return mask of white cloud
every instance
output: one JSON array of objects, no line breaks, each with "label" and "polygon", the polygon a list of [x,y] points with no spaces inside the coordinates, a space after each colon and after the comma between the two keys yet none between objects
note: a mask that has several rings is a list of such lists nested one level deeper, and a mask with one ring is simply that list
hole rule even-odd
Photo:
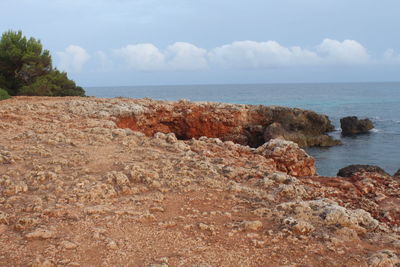
[{"label": "white cloud", "polygon": [[86,50],[79,46],[74,45],[70,45],[62,52],[58,52],[57,55],[58,55],[60,60],[59,65],[60,70],[75,72],[79,72],[81,71],[84,64],[88,61],[90,57]]},{"label": "white cloud", "polygon": [[173,70],[197,70],[207,68],[207,62],[205,57],[207,52],[203,49],[195,46],[193,44],[181,42],[177,42],[172,45],[168,46],[166,50],[162,51],[152,44],[139,44],[131,45],[115,50],[116,55],[124,58],[129,67],[139,71],[150,71]]},{"label": "white cloud", "polygon": [[248,68],[252,69],[265,68],[270,68],[286,66],[303,65],[310,65],[317,64],[320,60],[317,54],[311,51],[305,50],[299,47],[294,47],[288,48],[281,45],[275,41],[260,42],[250,41],[238,41],[212,49],[209,54],[209,61],[226,68]]},{"label": "white cloud", "polygon": [[281,45],[275,41],[260,42],[250,41],[238,41],[212,49],[209,54],[210,61],[226,68],[248,68],[252,69],[284,67],[289,66],[305,66],[326,64],[343,65],[363,64],[370,62],[370,57],[366,49],[358,42],[351,40],[346,40],[342,42],[336,40],[326,39],[316,47],[315,51],[304,49],[298,46],[290,47],[286,47]]},{"label": "white cloud", "polygon": [[122,48],[115,50],[116,55],[123,57],[129,66],[134,69],[140,71],[149,71],[162,70],[164,67],[165,56],[160,51],[157,47],[152,44],[146,43],[141,44],[129,45]]},{"label": "white cloud", "polygon": [[[116,56],[124,62],[125,66],[136,71],[191,71],[207,69],[210,66],[231,69],[257,69],[312,66],[343,66],[364,64],[368,64],[372,62],[371,58],[366,48],[358,42],[353,40],[347,40],[341,41],[330,39],[324,39],[320,44],[311,49],[303,48],[298,46],[286,47],[275,41],[258,42],[254,41],[237,41],[207,50],[198,47],[193,44],[185,42],[177,42],[164,49],[159,48],[153,44],[147,43],[131,44],[121,48],[114,50],[114,56]],[[96,53],[96,57],[102,66],[113,66],[112,57],[107,56],[104,52],[100,51]],[[400,57],[391,50],[388,50],[384,57],[392,59],[400,60]]]},{"label": "white cloud", "polygon": [[348,65],[369,63],[370,57],[365,47],[358,42],[353,40],[345,40],[342,42],[336,40],[328,39],[324,39],[322,43],[317,47],[318,52],[324,60],[325,63],[332,64],[343,64]]},{"label": "white cloud", "polygon": [[207,51],[205,49],[199,48],[192,44],[184,42],[177,42],[167,47],[166,54],[168,57],[167,65],[172,69],[177,70],[199,70],[207,68],[208,64],[206,58]]}]

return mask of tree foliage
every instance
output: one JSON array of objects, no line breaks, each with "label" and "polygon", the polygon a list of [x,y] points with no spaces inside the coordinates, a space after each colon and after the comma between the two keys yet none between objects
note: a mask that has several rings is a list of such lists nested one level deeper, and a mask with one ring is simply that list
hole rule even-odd
[{"label": "tree foliage", "polygon": [[27,39],[21,32],[9,31],[3,34],[0,43],[0,88],[5,88],[10,95],[32,95],[55,96],[65,96],[69,95],[80,96],[84,96],[84,90],[76,85],[72,80],[68,79],[67,74],[59,71],[52,66],[52,60],[49,50],[44,50],[40,41],[33,38]]}]

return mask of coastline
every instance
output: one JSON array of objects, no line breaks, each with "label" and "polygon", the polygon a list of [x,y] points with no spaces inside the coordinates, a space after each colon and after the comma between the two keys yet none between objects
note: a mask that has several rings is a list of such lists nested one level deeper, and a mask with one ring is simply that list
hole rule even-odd
[{"label": "coastline", "polygon": [[[2,188],[0,192],[0,228],[3,251],[0,263],[22,264],[39,263],[94,265],[105,263],[122,264],[120,254],[139,265],[160,264],[175,266],[183,262],[188,266],[205,263],[211,266],[260,266],[267,264],[274,266],[288,263],[314,265],[324,260],[335,266],[345,264],[371,264],[384,256],[383,249],[399,253],[399,179],[375,173],[360,173],[351,178],[321,177],[316,174],[314,160],[293,142],[273,139],[263,145],[260,141],[251,141],[250,133],[260,133],[260,109],[271,116],[271,123],[261,127],[263,139],[266,128],[273,123],[282,123],[288,118],[297,123],[295,129],[315,121],[319,122],[318,131],[307,134],[321,136],[333,127],[323,117],[313,112],[287,108],[273,108],[230,104],[179,102],[116,98],[112,99],[66,97],[62,98],[28,97],[16,97],[0,102],[1,151],[0,174]],[[286,136],[292,136],[288,127],[283,126]],[[159,133],[172,128],[176,134]],[[219,133],[206,138],[201,135]],[[191,121],[206,123],[199,126]],[[237,120],[244,124],[236,125]]]},{"label": "coastline", "polygon": [[182,99],[189,99],[193,101],[206,101],[236,104],[271,105],[291,107],[296,107],[317,112],[328,116],[336,128],[340,128],[340,118],[348,116],[355,116],[372,119],[378,132],[371,131],[369,134],[357,136],[357,138],[347,137],[342,137],[340,131],[330,133],[334,138],[342,141],[343,145],[333,147],[328,149],[315,147],[306,150],[316,158],[319,173],[328,176],[334,176],[339,169],[351,164],[370,164],[380,166],[390,173],[395,173],[399,167],[397,148],[400,144],[399,135],[400,131],[399,104],[400,98],[399,89],[400,83],[350,83],[305,84],[297,83],[295,84],[249,84],[215,85],[161,86],[104,87],[100,88],[87,88],[88,94],[100,97],[111,97],[124,96],[124,97],[161,99],[175,101]]}]

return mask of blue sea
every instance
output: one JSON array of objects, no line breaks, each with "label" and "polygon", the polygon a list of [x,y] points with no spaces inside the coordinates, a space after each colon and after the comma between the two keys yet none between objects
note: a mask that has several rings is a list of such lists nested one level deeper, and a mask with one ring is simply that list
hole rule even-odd
[{"label": "blue sea", "polygon": [[[386,83],[322,83],[308,84],[304,83],[294,84],[239,84],[205,85],[148,86],[108,87],[89,87],[85,88],[88,95],[92,96],[110,98],[118,96],[136,98],[142,98],[147,97],[162,100],[172,100],[187,99],[193,101],[208,101],[247,104],[275,105],[308,109],[328,115],[338,130],[331,133],[332,136],[342,141],[343,145],[327,148],[310,148],[306,151],[316,159],[317,170],[320,175],[329,176],[334,176],[340,168],[353,164],[370,164],[379,166],[392,175],[400,166],[400,82],[388,82]],[[340,118],[346,116],[357,116],[361,118],[370,118],[376,127],[370,133],[353,137],[342,137],[340,130]]]}]

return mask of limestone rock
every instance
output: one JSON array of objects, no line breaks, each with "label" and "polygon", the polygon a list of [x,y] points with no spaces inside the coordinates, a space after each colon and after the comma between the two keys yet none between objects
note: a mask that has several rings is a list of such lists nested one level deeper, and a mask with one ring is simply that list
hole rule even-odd
[{"label": "limestone rock", "polygon": [[310,176],[316,174],[316,169],[314,164],[315,160],[310,156],[294,142],[288,141],[281,139],[273,139],[256,149],[256,152],[268,158],[272,158],[276,162],[278,170],[279,170],[293,176],[299,177],[300,176]]},{"label": "limestone rock", "polygon": [[382,250],[375,253],[369,257],[368,261],[369,265],[367,266],[372,267],[394,267],[399,265],[400,264],[400,260],[396,254],[396,253],[390,250]]},{"label": "limestone rock", "polygon": [[352,229],[359,233],[366,233],[375,230],[380,223],[370,215],[372,214],[360,209],[354,210],[347,209],[338,205],[335,201],[324,199],[318,200],[291,202],[287,202],[277,206],[277,210],[280,215],[292,217],[297,220],[302,220],[313,224],[334,225],[338,225]]}]

